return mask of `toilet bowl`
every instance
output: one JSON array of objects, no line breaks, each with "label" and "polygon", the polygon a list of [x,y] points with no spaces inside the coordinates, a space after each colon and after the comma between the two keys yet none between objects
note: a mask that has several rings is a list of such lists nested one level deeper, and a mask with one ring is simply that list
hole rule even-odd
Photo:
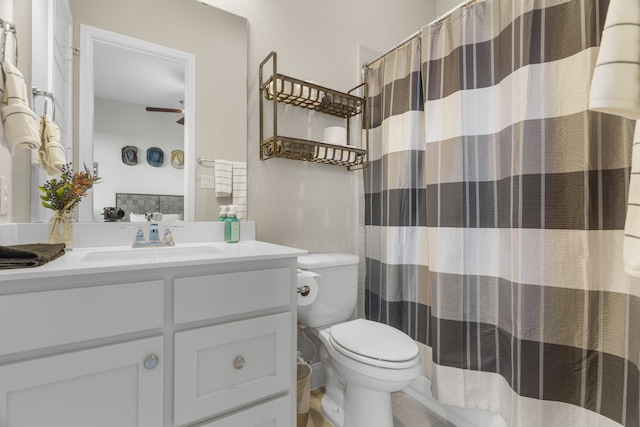
[{"label": "toilet bowl", "polygon": [[325,394],[322,401],[322,412],[335,427],[392,427],[391,393],[406,388],[420,373],[420,360],[418,347],[411,338],[399,330],[387,325],[363,319],[347,321],[355,309],[355,295],[357,291],[357,257],[345,254],[317,254],[298,258],[298,267],[319,274],[316,278],[318,291],[314,302],[299,307],[298,318],[321,342],[320,357],[325,373]]}]

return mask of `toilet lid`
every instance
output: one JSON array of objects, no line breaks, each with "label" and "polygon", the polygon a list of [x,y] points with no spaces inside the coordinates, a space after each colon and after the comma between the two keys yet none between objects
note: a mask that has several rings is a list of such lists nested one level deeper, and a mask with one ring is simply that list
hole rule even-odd
[{"label": "toilet lid", "polygon": [[352,321],[332,326],[330,332],[333,342],[339,345],[337,350],[349,357],[342,349],[366,358],[390,362],[404,362],[417,358],[419,351],[418,346],[409,336],[391,326],[363,319],[357,319]]}]

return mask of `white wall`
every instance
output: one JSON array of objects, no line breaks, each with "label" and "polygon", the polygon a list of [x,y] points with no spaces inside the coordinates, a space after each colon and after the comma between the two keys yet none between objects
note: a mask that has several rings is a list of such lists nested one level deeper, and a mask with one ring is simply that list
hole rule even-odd
[{"label": "white wall", "polygon": [[[435,2],[421,0],[377,1],[366,0],[307,2],[292,0],[249,0],[241,2],[233,0],[207,0],[214,6],[247,18],[249,23],[248,96],[248,163],[249,193],[248,218],[257,222],[257,239],[306,249],[312,252],[338,252],[359,253],[361,217],[359,195],[362,190],[361,171],[349,171],[342,167],[282,159],[259,160],[259,134],[258,71],[259,63],[272,51],[278,52],[278,68],[282,73],[303,79],[313,80],[337,90],[347,91],[359,83],[358,49],[361,45],[380,52],[388,49],[435,18]],[[315,116],[311,136],[317,139],[321,134],[326,121]],[[297,131],[306,133],[308,115],[291,113],[291,117],[299,120]]]},{"label": "white wall", "polygon": [[445,14],[451,10],[464,2],[464,0],[436,0],[436,12],[437,16],[441,16]]},{"label": "white wall", "polygon": [[[99,177],[109,177],[93,187],[94,203],[94,221],[103,221],[103,207],[115,206],[115,192],[149,194],[184,195],[184,170],[171,167],[171,150],[183,150],[183,127],[175,122],[181,116],[177,114],[146,112],[144,106],[115,101],[96,97],[94,120],[94,159],[99,165]],[[164,164],[160,167],[150,166],[146,161],[146,150],[151,147],[160,147],[164,153]],[[138,165],[127,165],[122,162],[121,148],[128,145],[138,147]],[[160,193],[157,188],[163,188]]]}]

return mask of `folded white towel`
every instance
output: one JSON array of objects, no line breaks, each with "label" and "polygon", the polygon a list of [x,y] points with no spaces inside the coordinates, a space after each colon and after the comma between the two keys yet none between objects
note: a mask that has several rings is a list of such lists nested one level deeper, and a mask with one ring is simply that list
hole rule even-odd
[{"label": "folded white towel", "polygon": [[607,14],[596,65],[591,85],[589,109],[622,116],[632,119],[640,119],[640,2],[636,0],[611,0]]},{"label": "folded white towel", "polygon": [[636,125],[632,158],[632,166],[625,228],[624,247],[623,252],[624,264],[626,273],[632,276],[640,277],[640,121]]},{"label": "folded white towel", "polygon": [[3,78],[4,83],[2,103],[0,109],[4,131],[4,137],[3,144],[13,155],[15,147],[19,144],[28,146],[30,148],[40,148],[40,139],[38,134],[36,116],[29,106],[27,91],[23,76],[19,70],[7,61],[2,64]]},{"label": "folded white towel", "polygon": [[216,197],[230,197],[232,192],[232,176],[233,164],[231,161],[221,160],[214,160],[215,172],[214,170],[215,187]]},{"label": "folded white towel", "polygon": [[236,213],[239,220],[247,220],[247,167],[246,162],[233,162],[233,204],[236,205]]},{"label": "folded white towel", "polygon": [[66,158],[64,149],[60,141],[60,131],[58,126],[50,119],[47,114],[38,118],[39,130],[41,137],[41,142],[40,149],[38,150],[40,166],[51,176],[60,173],[62,167],[66,162]]}]

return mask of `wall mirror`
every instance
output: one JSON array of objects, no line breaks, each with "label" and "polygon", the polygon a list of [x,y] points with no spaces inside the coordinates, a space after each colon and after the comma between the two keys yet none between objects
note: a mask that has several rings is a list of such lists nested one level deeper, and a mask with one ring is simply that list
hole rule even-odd
[{"label": "wall mirror", "polygon": [[194,220],[195,119],[190,112],[195,110],[195,56],[192,54],[86,25],[80,25],[80,45],[81,52],[79,90],[79,135],[78,154],[79,164],[90,165],[103,181],[93,189],[86,202],[80,205],[79,221],[101,221],[104,207],[120,207],[126,214],[124,220],[144,220],[145,212],[163,212],[165,219]]},{"label": "wall mirror", "polygon": [[[117,192],[161,194],[177,194],[182,190],[184,201],[184,219],[200,221],[215,220],[221,204],[229,204],[231,200],[217,199],[213,190],[199,187],[202,175],[214,175],[213,169],[196,163],[196,158],[219,159],[246,162],[247,110],[247,20],[195,0],[112,0],[108,2],[97,0],[69,0],[73,24],[73,154],[74,164],[93,166],[94,161],[103,180],[90,203],[84,201],[80,204],[79,221],[102,221],[102,208],[116,204],[112,195],[104,196],[111,186],[120,181],[116,166],[123,167],[121,148],[127,146],[138,147],[136,166],[128,166],[135,174],[130,188]],[[183,74],[182,87],[174,87],[171,104],[151,96],[146,102],[117,97],[114,89],[107,89],[108,95],[96,86],[96,69],[108,72],[124,68],[140,71],[143,66],[133,58],[133,54],[147,55],[146,65],[156,60],[157,72],[145,72],[148,82],[161,74]],[[150,166],[147,162],[147,148],[161,148],[164,156],[164,167]],[[116,115],[129,117],[127,138],[107,128],[109,123],[123,118]],[[173,151],[182,151],[184,157],[182,169],[174,168],[171,163]],[[143,130],[143,121],[150,121],[154,127],[166,126],[160,136]],[[155,107],[184,110],[184,114],[147,112],[145,107]],[[123,57],[106,65],[100,63],[103,53],[116,54],[116,49]],[[98,144],[105,139],[118,146],[106,153]],[[133,186],[133,182],[158,183],[158,190]],[[157,95],[170,92],[165,79],[153,92]],[[174,141],[182,139],[183,149],[172,147],[163,138]],[[34,57],[32,68],[36,71],[38,58]],[[160,177],[160,171],[167,172],[167,179]],[[184,125],[175,122],[184,116]],[[80,73],[81,65],[89,69]]]}]

